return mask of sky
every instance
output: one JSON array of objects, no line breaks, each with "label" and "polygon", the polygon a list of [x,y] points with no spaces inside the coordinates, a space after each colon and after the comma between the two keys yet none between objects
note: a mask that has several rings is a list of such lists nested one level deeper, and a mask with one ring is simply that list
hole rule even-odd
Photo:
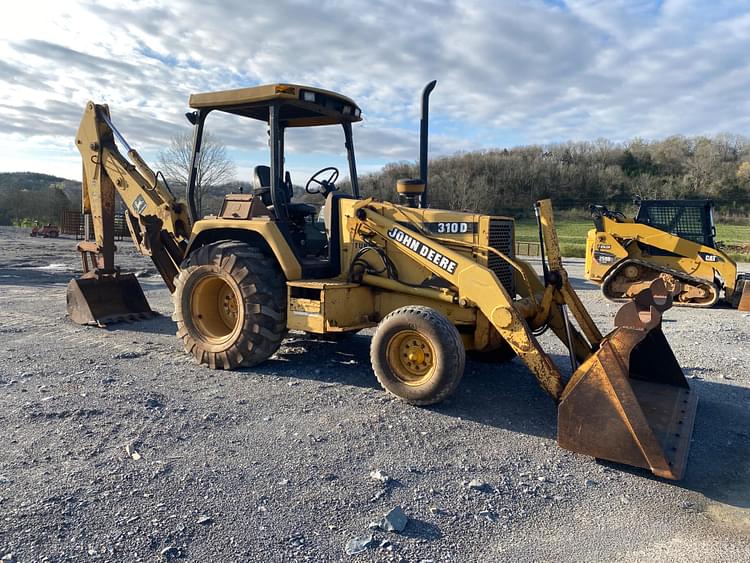
[{"label": "sky", "polygon": [[[0,24],[0,171],[36,171],[79,180],[81,163],[73,141],[86,101],[109,104],[114,123],[151,164],[171,137],[190,129],[185,117],[189,94],[279,82],[306,84],[340,92],[358,102],[365,120],[354,127],[359,172],[375,171],[387,162],[418,159],[419,96],[426,81],[439,81],[431,99],[430,157],[480,149],[574,140],[660,138],[675,134],[750,133],[750,3],[741,1],[547,0],[327,0],[305,1],[189,0],[108,2],[27,0],[4,12]],[[237,179],[249,180],[252,166],[268,162],[264,127],[209,117],[208,128],[224,143],[237,166]],[[302,177],[323,166],[343,164],[343,142],[339,129],[299,135],[289,142],[290,159]]]}]

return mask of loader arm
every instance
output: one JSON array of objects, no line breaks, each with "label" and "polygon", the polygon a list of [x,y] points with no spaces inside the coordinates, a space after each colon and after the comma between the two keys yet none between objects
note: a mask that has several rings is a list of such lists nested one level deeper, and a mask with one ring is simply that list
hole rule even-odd
[{"label": "loader arm", "polygon": [[[384,244],[406,254],[421,266],[453,285],[458,291],[457,300],[462,306],[478,308],[530,369],[544,389],[556,400],[561,396],[564,386],[560,371],[540,346],[524,316],[514,305],[511,297],[491,270],[463,255],[450,249],[431,238],[401,225],[389,219],[378,209],[392,204],[365,200],[354,206],[355,218],[350,219],[349,229],[360,231],[359,236],[378,235]],[[566,281],[558,287],[548,286],[552,301],[546,321],[566,345],[565,328],[559,308],[565,302],[586,322],[581,324],[590,339],[589,343],[571,326],[571,343],[575,354],[580,362],[585,361],[601,340],[601,336],[583,307],[568,283],[566,275],[561,277]]]},{"label": "loader arm", "polygon": [[[602,339],[602,335],[591,317],[586,310],[570,283],[567,272],[564,268],[553,217],[552,204],[549,199],[538,201],[539,218],[543,233],[543,240],[547,253],[547,258],[549,266],[549,270],[557,279],[546,281],[555,283],[558,287],[564,303],[568,305],[576,320],[589,341],[593,346],[598,347]],[[562,340],[562,335],[558,335]]]},{"label": "loader arm", "polygon": [[[83,178],[82,203],[83,213],[91,213],[94,232],[94,245],[82,243],[78,250],[94,256],[98,275],[112,275],[116,273],[114,261],[114,226],[115,196],[119,195],[128,210],[126,217],[130,233],[139,252],[151,258],[170,291],[174,291],[174,280],[184,255],[190,230],[190,222],[185,205],[179,203],[134,149],[130,148],[110,121],[108,106],[88,102],[76,138],[76,143],[83,161]],[[125,147],[130,160],[121,154],[115,142],[116,135]]]}]

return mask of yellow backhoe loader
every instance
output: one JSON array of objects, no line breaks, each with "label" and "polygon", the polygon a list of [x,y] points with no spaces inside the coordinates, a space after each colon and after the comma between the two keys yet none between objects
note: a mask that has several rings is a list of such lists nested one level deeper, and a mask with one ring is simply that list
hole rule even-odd
[{"label": "yellow backhoe loader", "polygon": [[587,233],[585,274],[588,279],[601,285],[602,294],[611,301],[619,302],[631,299],[656,279],[661,278],[674,296],[674,305],[696,307],[712,307],[718,303],[723,289],[725,301],[731,306],[746,311],[750,310],[750,274],[737,274],[737,266],[730,256],[716,246],[712,202],[704,200],[639,200],[637,216],[632,219],[617,211],[611,211],[601,205],[590,205],[595,227]]},{"label": "yellow backhoe loader", "polygon": [[[377,326],[371,345],[372,367],[379,382],[390,393],[418,406],[439,402],[455,391],[463,374],[466,351],[503,351],[498,357],[518,356],[559,406],[558,441],[562,447],[596,457],[646,468],[664,478],[679,479],[684,473],[697,402],[660,328],[662,312],[671,305],[672,295],[658,279],[617,312],[614,331],[603,338],[571,286],[561,260],[549,199],[538,202],[536,209],[542,239],[544,275],[540,278],[529,264],[514,258],[514,221],[510,218],[428,208],[427,184],[428,100],[434,81],[423,91],[420,148],[420,178],[398,181],[399,204],[360,197],[351,124],[361,120],[360,108],[350,99],[332,92],[300,85],[280,84],[191,95],[188,118],[194,127],[193,170],[187,187],[187,204],[179,203],[165,184],[124,141],[111,122],[107,106],[88,103],[76,139],[84,164],[83,208],[93,216],[96,241],[80,244],[85,272],[83,278],[69,282],[68,311],[72,321],[84,324],[102,324],[151,314],[137,280],[115,268],[112,217],[116,193],[128,208],[128,224],[136,247],[154,261],[173,297],[177,333],[187,353],[212,368],[230,369],[262,363],[277,350],[288,329],[320,334],[341,334]],[[252,194],[228,194],[218,215],[197,218],[194,200],[196,165],[206,120],[213,111],[266,123],[269,132],[270,164],[255,167]],[[329,167],[314,174],[304,188],[325,201],[323,224],[315,223],[316,207],[293,201],[293,185],[284,160],[284,135],[291,127],[340,127],[347,158],[350,193],[340,192],[335,183],[340,171]],[[536,338],[546,328],[554,332],[569,350],[573,373],[567,380]],[[115,142],[116,136],[129,158],[124,157]],[[313,244],[323,229],[324,244]]]}]

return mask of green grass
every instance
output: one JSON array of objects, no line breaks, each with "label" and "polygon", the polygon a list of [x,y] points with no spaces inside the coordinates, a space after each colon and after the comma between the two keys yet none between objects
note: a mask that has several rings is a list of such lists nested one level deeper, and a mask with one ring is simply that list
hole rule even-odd
[{"label": "green grass", "polygon": [[[586,234],[593,226],[592,221],[584,221],[567,220],[555,222],[562,254],[566,257],[579,257],[581,258],[585,256],[585,246]],[[516,223],[516,239],[520,242],[538,242],[538,228],[535,220],[518,220]]]},{"label": "green grass", "polygon": [[[593,221],[563,220],[555,221],[563,257],[584,257],[586,234],[593,226]],[[727,253],[734,260],[740,262],[750,262],[750,251],[743,251],[739,247],[750,248],[750,225],[717,225],[717,233],[716,240],[731,247]],[[538,242],[538,228],[535,220],[517,220],[516,225],[516,239],[520,242]]]}]

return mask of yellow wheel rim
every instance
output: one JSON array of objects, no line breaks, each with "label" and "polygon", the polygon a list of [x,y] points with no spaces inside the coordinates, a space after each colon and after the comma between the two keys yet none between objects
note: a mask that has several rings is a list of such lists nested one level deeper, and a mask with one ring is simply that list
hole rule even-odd
[{"label": "yellow wheel rim", "polygon": [[216,344],[222,343],[230,339],[239,326],[240,322],[240,299],[235,288],[222,277],[217,275],[204,278],[197,283],[192,291],[190,303],[191,315],[193,323],[200,332],[205,341]]},{"label": "yellow wheel rim", "polygon": [[405,384],[414,386],[426,383],[433,376],[435,369],[435,357],[434,350],[429,340],[414,330],[405,330],[397,333],[390,340],[387,347],[387,356],[389,364],[395,376]]}]

